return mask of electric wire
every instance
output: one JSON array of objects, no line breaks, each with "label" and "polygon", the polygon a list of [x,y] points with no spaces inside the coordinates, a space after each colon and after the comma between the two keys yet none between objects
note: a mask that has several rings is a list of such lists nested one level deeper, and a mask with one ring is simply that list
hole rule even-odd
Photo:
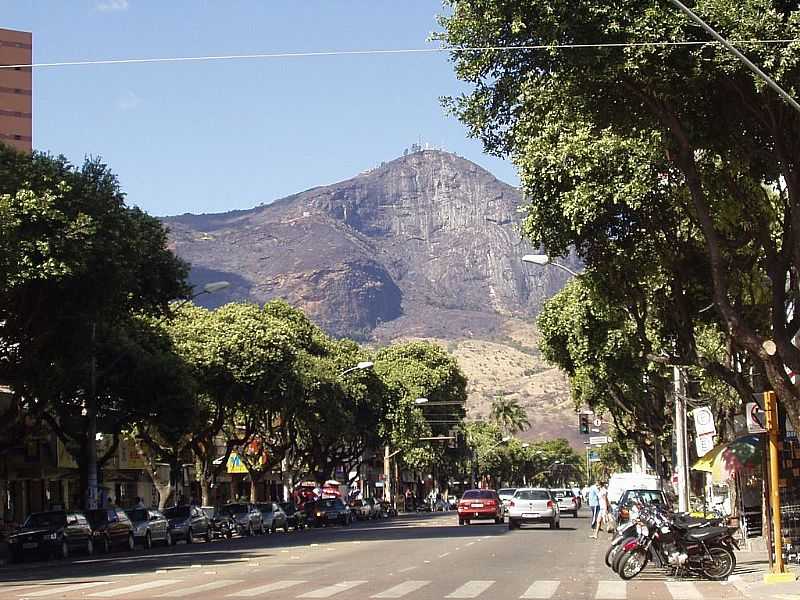
[{"label": "electric wire", "polygon": [[[708,40],[706,41],[670,41],[602,43],[584,44],[546,44],[503,46],[451,47],[391,49],[346,50],[238,54],[224,55],[184,56],[85,60],[27,63],[0,65],[0,69],[37,68],[46,68],[76,66],[190,62],[202,62],[236,60],[329,57],[380,55],[424,54],[482,52],[510,52],[532,50],[554,50],[655,47],[684,46],[721,46],[720,42]],[[791,44],[800,42],[800,38],[787,39],[733,40],[732,44]]]}]

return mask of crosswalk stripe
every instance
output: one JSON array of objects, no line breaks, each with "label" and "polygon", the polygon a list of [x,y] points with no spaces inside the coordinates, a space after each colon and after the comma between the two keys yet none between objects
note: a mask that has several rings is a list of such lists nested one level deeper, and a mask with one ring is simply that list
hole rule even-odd
[{"label": "crosswalk stripe", "polygon": [[304,580],[282,580],[269,584],[243,590],[229,594],[225,597],[251,597],[296,586],[307,582]]},{"label": "crosswalk stripe", "polygon": [[363,580],[359,580],[357,581],[345,581],[311,591],[301,595],[297,598],[327,598],[335,595],[339,593],[353,588],[368,582]]},{"label": "crosswalk stripe", "polygon": [[94,582],[90,582],[70,584],[65,585],[34,592],[21,594],[24,598],[31,598],[42,597],[64,593],[74,590],[89,589],[87,588],[97,587],[109,584],[113,582],[106,581]]},{"label": "crosswalk stripe", "polygon": [[540,580],[533,583],[520,598],[523,599],[529,599],[548,600],[554,595],[561,581],[553,580]]},{"label": "crosswalk stripe", "polygon": [[141,591],[174,584],[181,582],[183,580],[176,580],[165,579],[161,580],[155,580],[111,590],[89,594],[88,597],[97,597],[106,598],[110,597],[123,596]]},{"label": "crosswalk stripe", "polygon": [[471,580],[461,586],[450,594],[445,597],[447,598],[475,598],[485,591],[496,582],[493,580]]},{"label": "crosswalk stripe", "polygon": [[599,581],[597,591],[595,595],[595,600],[618,600],[626,598],[627,586],[625,581]]},{"label": "crosswalk stripe", "polygon": [[379,599],[386,598],[400,598],[410,593],[414,592],[431,583],[429,580],[409,580],[395,586],[370,597]]},{"label": "crosswalk stripe", "polygon": [[243,582],[243,580],[219,580],[208,583],[172,591],[155,596],[156,597],[182,597],[191,595],[200,592],[214,590]]},{"label": "crosswalk stripe", "polygon": [[703,600],[703,596],[691,582],[665,582],[665,585],[674,600]]}]

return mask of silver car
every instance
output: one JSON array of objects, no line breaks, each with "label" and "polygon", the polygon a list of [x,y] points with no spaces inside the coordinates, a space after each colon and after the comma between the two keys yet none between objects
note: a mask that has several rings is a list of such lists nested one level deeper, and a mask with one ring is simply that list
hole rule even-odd
[{"label": "silver car", "polygon": [[503,503],[504,511],[507,515],[507,508],[510,501],[513,497],[515,492],[516,492],[516,488],[502,488],[497,490],[498,495]]},{"label": "silver car", "polygon": [[549,490],[544,488],[518,488],[509,502],[507,508],[507,514],[509,521],[509,529],[518,529],[522,524],[549,523],[551,529],[560,529],[560,512],[557,503],[552,496]]},{"label": "silver car", "polygon": [[578,506],[578,501],[571,489],[563,488],[556,489],[551,489],[551,494],[558,503],[559,511],[562,513],[571,513],[573,517],[577,518],[579,505]]}]

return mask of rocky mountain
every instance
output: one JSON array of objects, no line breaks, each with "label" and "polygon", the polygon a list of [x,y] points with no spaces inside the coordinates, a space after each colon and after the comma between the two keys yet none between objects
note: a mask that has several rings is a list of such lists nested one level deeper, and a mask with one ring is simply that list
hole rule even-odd
[{"label": "rocky mountain", "polygon": [[[343,182],[314,188],[252,209],[219,214],[185,215],[165,218],[175,252],[193,265],[191,280],[197,285],[223,279],[233,284],[222,293],[197,298],[214,305],[242,298],[260,303],[278,297],[302,308],[315,322],[334,335],[381,343],[408,337],[435,339],[449,345],[478,340],[521,350],[508,328],[510,318],[531,322],[544,300],[558,291],[567,278],[559,269],[533,266],[521,262],[522,255],[536,251],[519,237],[521,195],[517,189],[500,181],[478,165],[452,154],[436,150],[421,150],[380,165]],[[498,393],[524,394],[524,386],[497,381],[468,371],[476,397],[470,401],[476,414],[485,412],[486,398]],[[560,407],[568,395],[562,377],[560,384],[542,394],[542,403],[556,393]],[[533,343],[525,349],[533,364],[538,353]],[[538,363],[527,372],[547,370]],[[498,348],[483,350],[495,354]]]}]

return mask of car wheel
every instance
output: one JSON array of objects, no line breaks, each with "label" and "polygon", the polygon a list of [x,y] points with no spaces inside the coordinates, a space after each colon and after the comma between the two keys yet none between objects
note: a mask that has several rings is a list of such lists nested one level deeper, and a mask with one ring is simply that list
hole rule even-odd
[{"label": "car wheel", "polygon": [[69,556],[69,546],[66,539],[62,539],[59,555],[60,559],[67,559]]},{"label": "car wheel", "polygon": [[151,549],[152,547],[152,540],[151,533],[148,531],[145,536],[143,543],[143,548],[147,550]]},{"label": "car wheel", "polygon": [[165,541],[165,545],[168,547],[174,545],[174,540],[170,531],[167,531]]},{"label": "car wheel", "polygon": [[509,530],[514,530],[518,528],[519,526],[514,519],[509,518],[508,525]]},{"label": "car wheel", "polygon": [[459,518],[458,521],[459,526],[463,526],[465,524],[465,520],[463,518]]},{"label": "car wheel", "polygon": [[277,531],[277,527],[274,522],[273,522],[270,528],[270,532],[271,534],[275,534]]},{"label": "car wheel", "polygon": [[190,528],[189,528],[186,534],[186,542],[187,544],[191,544],[194,542],[193,533],[192,529]]},{"label": "car wheel", "polygon": [[132,551],[135,549],[135,539],[133,533],[128,534],[127,546],[127,550]]},{"label": "car wheel", "polygon": [[90,556],[94,554],[94,546],[93,541],[91,537],[90,536],[87,540],[86,549],[86,554]]}]

